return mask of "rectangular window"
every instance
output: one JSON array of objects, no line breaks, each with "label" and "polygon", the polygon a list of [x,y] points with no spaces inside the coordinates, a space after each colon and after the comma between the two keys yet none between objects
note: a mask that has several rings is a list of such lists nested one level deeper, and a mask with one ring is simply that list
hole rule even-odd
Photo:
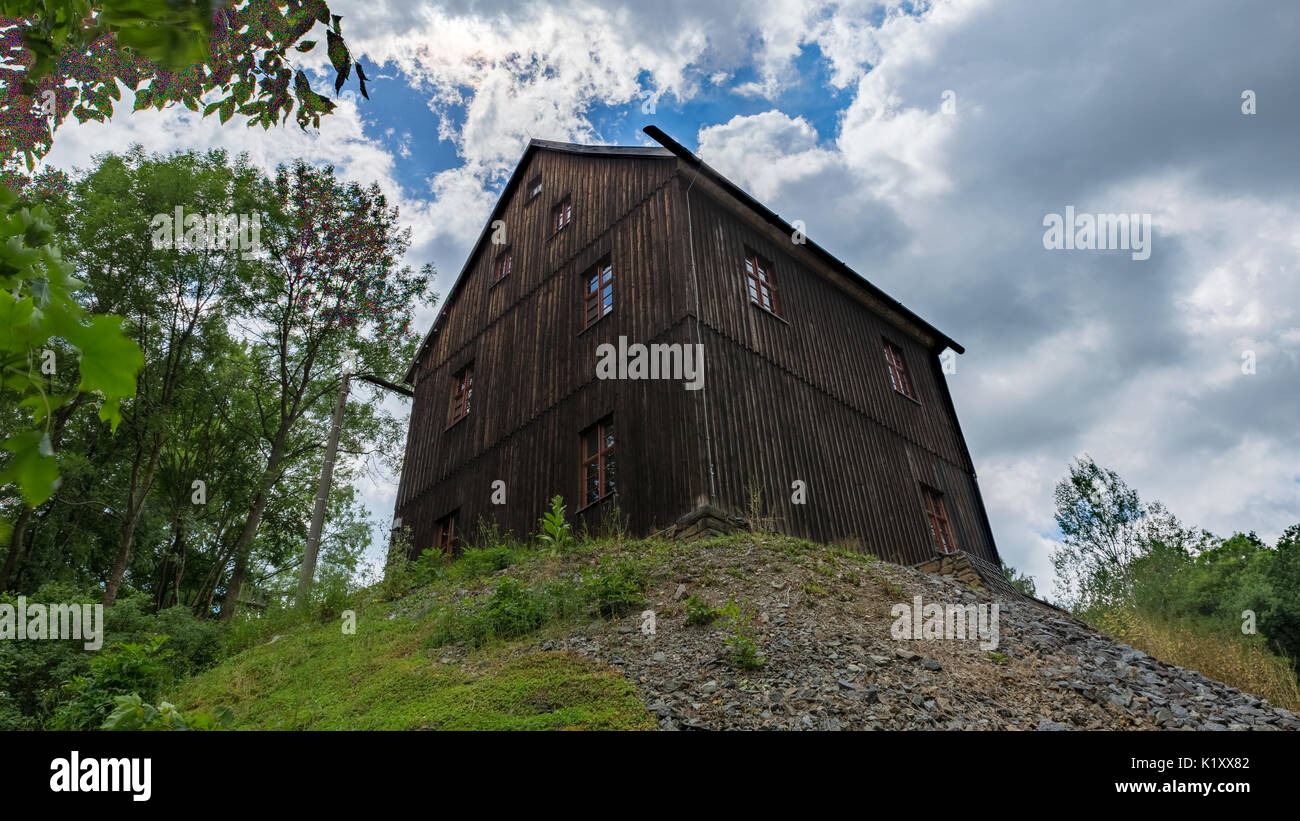
[{"label": "rectangular window", "polygon": [[526,203],[531,202],[539,196],[543,190],[542,179],[540,174],[528,183],[526,191]]},{"label": "rectangular window", "polygon": [[606,315],[612,312],[613,302],[612,267],[610,261],[606,259],[597,264],[585,277],[584,320],[584,329],[589,328]]},{"label": "rectangular window", "polygon": [[435,531],[434,549],[452,555],[456,552],[459,535],[457,527],[457,516],[459,511],[454,511],[436,522]]},{"label": "rectangular window", "polygon": [[955,553],[957,549],[950,522],[943,501],[943,494],[932,488],[923,486],[927,519],[929,523],[933,543],[939,552],[945,554]]},{"label": "rectangular window", "polygon": [[583,459],[582,464],[583,485],[580,497],[584,506],[601,500],[615,491],[616,466],[614,455],[614,438],[612,417],[608,417],[585,431],[581,434]]},{"label": "rectangular window", "polygon": [[912,399],[917,400],[914,388],[901,348],[887,340],[883,340],[884,354],[892,387],[898,392]]},{"label": "rectangular window", "polygon": [[772,268],[771,263],[748,249],[745,261],[745,269],[749,295],[752,302],[762,308],[778,316],[780,315],[775,283],[772,274]]},{"label": "rectangular window", "polygon": [[493,284],[498,283],[509,275],[511,268],[511,254],[510,249],[506,249],[496,257],[493,268]]},{"label": "rectangular window", "polygon": [[552,209],[552,213],[551,226],[553,235],[561,230],[571,222],[572,208],[570,197],[566,197]]},{"label": "rectangular window", "polygon": [[472,383],[473,379],[472,364],[464,368],[454,376],[448,427],[469,415],[472,395]]}]

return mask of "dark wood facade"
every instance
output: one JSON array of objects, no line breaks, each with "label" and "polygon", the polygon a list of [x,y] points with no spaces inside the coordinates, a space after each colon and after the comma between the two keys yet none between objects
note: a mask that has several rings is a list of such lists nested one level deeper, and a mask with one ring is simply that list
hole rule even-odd
[{"label": "dark wood facade", "polygon": [[[470,533],[480,516],[518,534],[532,533],[550,497],[558,494],[593,527],[615,501],[635,534],[663,529],[704,501],[745,516],[754,488],[779,530],[823,541],[847,543],[892,560],[913,564],[933,557],[945,540],[935,540],[925,490],[939,494],[955,547],[996,563],[998,559],[973,470],[940,367],[939,353],[959,346],[812,244],[792,242],[792,228],[661,133],[648,129],[666,148],[587,147],[532,141],[405,378],[416,389],[394,523],[410,529],[414,554],[435,544],[453,515],[457,534]],[[680,380],[597,379],[597,348],[622,337],[633,343],[701,344],[704,352],[704,388],[687,391]],[[616,495],[583,505],[583,431],[605,419],[613,420]],[[756,254],[770,266],[779,317],[751,301],[744,260]],[[590,326],[589,273],[607,260],[613,271],[612,310]],[[887,343],[903,352],[913,397],[893,389],[884,352]],[[453,422],[453,409],[467,369],[473,373],[469,413]],[[555,208],[567,202],[570,222],[556,232]],[[804,504],[794,503],[795,481],[806,487]]]}]

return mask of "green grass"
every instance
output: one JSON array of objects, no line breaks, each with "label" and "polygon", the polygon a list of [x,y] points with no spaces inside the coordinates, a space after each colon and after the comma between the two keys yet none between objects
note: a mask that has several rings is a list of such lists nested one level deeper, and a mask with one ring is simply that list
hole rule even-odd
[{"label": "green grass", "polygon": [[[238,729],[574,729],[625,730],[654,729],[656,723],[633,684],[617,670],[574,653],[537,651],[542,638],[562,636],[577,625],[632,613],[644,605],[650,586],[667,590],[684,581],[697,589],[719,584],[723,572],[745,578],[743,571],[699,569],[699,551],[767,552],[780,563],[809,563],[830,579],[847,559],[806,541],[747,532],[687,545],[663,540],[574,541],[562,551],[511,541],[468,550],[454,562],[432,553],[390,574],[383,583],[354,595],[347,605],[357,613],[356,634],[343,634],[338,619],[328,614],[269,613],[236,626],[225,661],[165,693],[164,698],[185,710],[232,707]],[[764,664],[747,626],[753,614],[733,603],[727,648],[735,666],[755,670]],[[719,611],[692,596],[699,624],[719,617]],[[824,586],[809,580],[806,593],[825,595]]]},{"label": "green grass", "polygon": [[251,648],[186,683],[171,700],[185,708],[229,706],[236,712],[236,729],[309,729],[320,730],[441,729],[518,730],[571,729],[608,730],[654,729],[655,724],[632,685],[619,673],[575,654],[559,652],[524,652],[517,645],[499,644],[473,654],[462,664],[442,664],[439,653],[425,653],[429,624],[406,619],[368,618],[362,613],[356,635],[344,635],[336,624],[302,629],[273,643]]}]

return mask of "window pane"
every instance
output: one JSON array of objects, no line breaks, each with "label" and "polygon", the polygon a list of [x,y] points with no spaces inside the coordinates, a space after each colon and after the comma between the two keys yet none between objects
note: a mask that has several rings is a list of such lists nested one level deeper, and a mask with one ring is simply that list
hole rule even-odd
[{"label": "window pane", "polygon": [[604,490],[606,494],[614,492],[616,484],[616,463],[612,453],[606,457],[605,468],[605,474],[606,484]]}]

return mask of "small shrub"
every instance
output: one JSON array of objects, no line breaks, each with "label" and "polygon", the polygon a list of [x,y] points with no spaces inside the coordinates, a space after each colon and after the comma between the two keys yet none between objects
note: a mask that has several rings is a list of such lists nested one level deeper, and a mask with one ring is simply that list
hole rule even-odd
[{"label": "small shrub", "polygon": [[539,541],[553,553],[560,554],[573,544],[572,526],[565,519],[566,508],[562,496],[557,495],[550,500],[551,508],[539,520]]},{"label": "small shrub", "polygon": [[494,546],[478,548],[467,548],[459,558],[446,567],[445,577],[457,581],[464,581],[489,575],[514,565],[517,560],[515,552],[510,546],[499,544]]},{"label": "small shrub", "polygon": [[993,663],[1001,665],[1006,664],[1009,658],[1003,653],[999,651],[988,651],[988,657]]},{"label": "small shrub", "polygon": [[544,596],[526,587],[516,579],[508,577],[498,582],[486,605],[484,612],[491,635],[503,638],[517,638],[529,634],[546,622],[548,613]]},{"label": "small shrub", "polygon": [[168,637],[156,636],[146,644],[128,643],[114,644],[92,659],[88,675],[75,677],[63,686],[71,697],[56,709],[50,723],[51,729],[70,730],[95,729],[101,727],[115,707],[117,696],[140,693],[150,700],[173,680],[166,661],[172,652],[161,648]]},{"label": "small shrub", "polygon": [[606,569],[587,579],[584,586],[589,599],[598,614],[603,617],[619,616],[644,603],[643,593],[647,583],[644,573],[630,561],[620,561],[611,568]]},{"label": "small shrub", "polygon": [[712,624],[719,616],[718,610],[709,606],[703,599],[692,595],[686,601],[686,625],[691,626],[700,626]]},{"label": "small shrub", "polygon": [[220,730],[232,729],[235,722],[234,712],[228,707],[218,707],[211,713],[199,710],[184,712],[168,702],[161,702],[156,708],[142,699],[139,694],[118,695],[114,700],[114,709],[100,728],[111,731]]},{"label": "small shrub", "polygon": [[765,659],[759,651],[752,635],[751,627],[753,616],[748,606],[743,607],[732,599],[721,609],[720,614],[730,632],[729,636],[724,640],[731,662],[740,669],[749,670],[761,669],[765,663]]},{"label": "small shrub", "polygon": [[444,551],[425,548],[417,559],[409,563],[408,568],[409,587],[427,587],[442,579],[447,574],[447,556]]}]

